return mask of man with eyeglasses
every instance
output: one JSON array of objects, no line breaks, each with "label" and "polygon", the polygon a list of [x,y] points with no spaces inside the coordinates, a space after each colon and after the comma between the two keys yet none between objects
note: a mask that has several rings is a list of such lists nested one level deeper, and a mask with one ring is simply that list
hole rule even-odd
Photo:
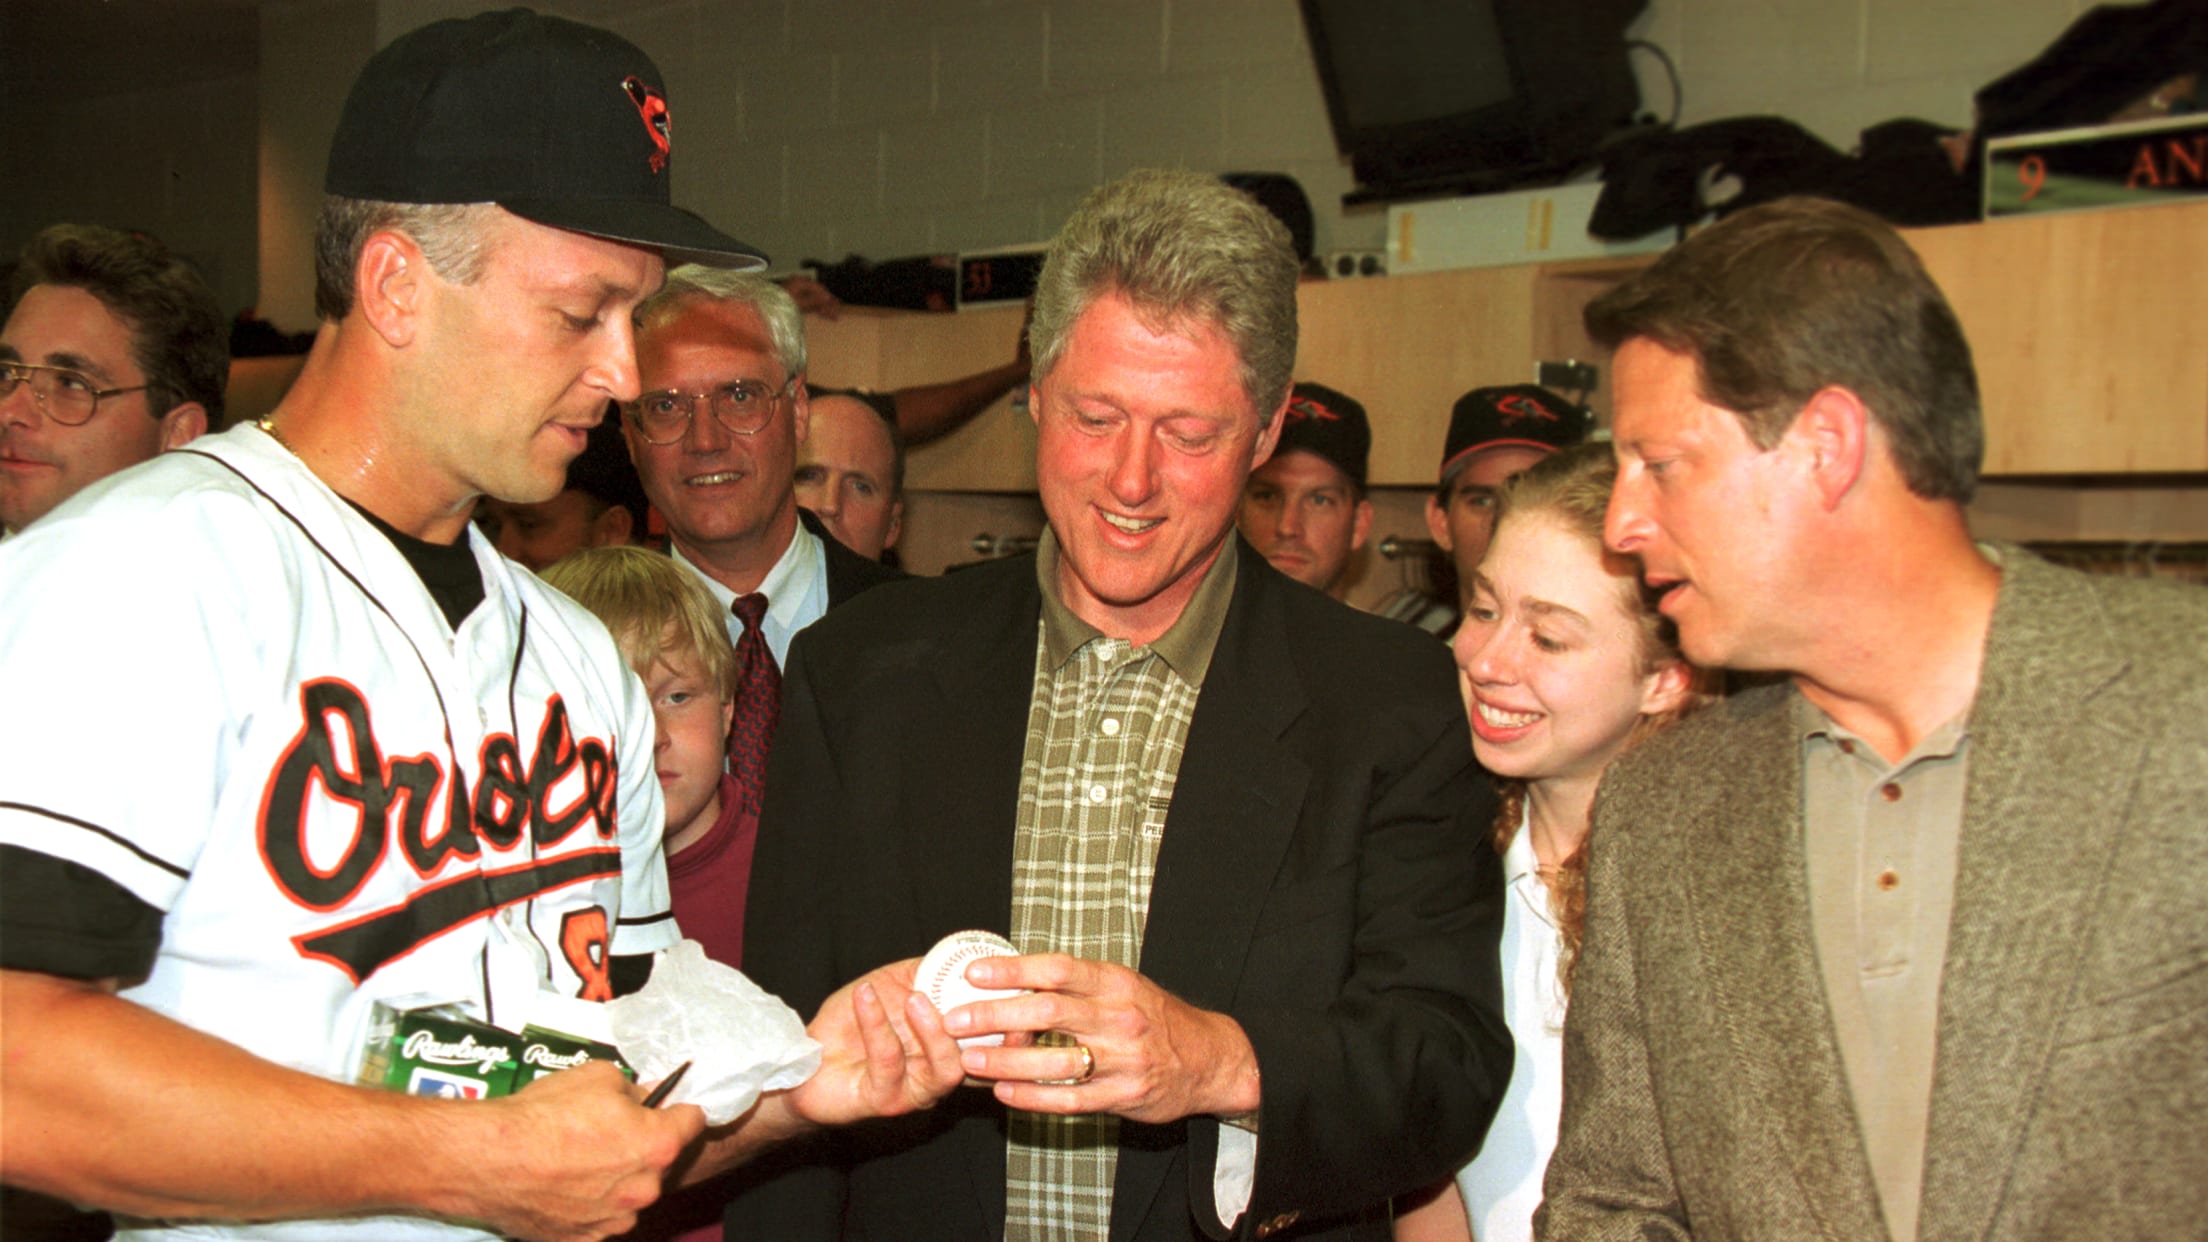
[{"label": "man with eyeglasses", "polygon": [[[860,592],[902,575],[841,545],[795,498],[795,465],[811,412],[804,380],[807,360],[801,312],[784,288],[756,275],[692,265],[674,269],[661,290],[636,311],[640,397],[621,406],[622,427],[646,493],[667,523],[672,554],[701,577],[721,606],[744,667],[730,740],[730,767],[746,797],[756,808],[779,707],[781,668],[794,634]],[[731,898],[740,918],[742,892]]]},{"label": "man with eyeglasses", "polygon": [[151,237],[93,225],[57,224],[39,233],[24,249],[12,284],[9,313],[0,335],[0,533],[17,532],[92,483],[196,438],[220,419],[229,361],[226,325],[214,294],[197,272]]}]

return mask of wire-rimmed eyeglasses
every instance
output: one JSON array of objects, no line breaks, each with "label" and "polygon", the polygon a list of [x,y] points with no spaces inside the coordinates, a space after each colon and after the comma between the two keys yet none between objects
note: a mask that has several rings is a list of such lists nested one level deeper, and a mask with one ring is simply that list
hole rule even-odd
[{"label": "wire-rimmed eyeglasses", "polygon": [[788,396],[798,381],[794,375],[778,388],[753,379],[736,380],[720,384],[705,392],[654,391],[621,406],[624,415],[650,443],[662,445],[678,442],[687,434],[699,401],[705,400],[720,425],[733,434],[748,436],[756,434],[767,425],[779,401]]},{"label": "wire-rimmed eyeglasses", "polygon": [[62,426],[79,426],[90,420],[102,399],[150,389],[151,384],[99,389],[91,377],[77,369],[11,360],[0,360],[0,400],[6,399],[27,382],[38,405],[47,417]]}]

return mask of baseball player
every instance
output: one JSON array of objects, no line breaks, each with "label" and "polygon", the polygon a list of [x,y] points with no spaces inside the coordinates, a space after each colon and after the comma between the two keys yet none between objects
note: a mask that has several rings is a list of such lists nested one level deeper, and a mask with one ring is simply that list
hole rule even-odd
[{"label": "baseball player", "polygon": [[[377,53],[350,95],[333,146],[318,241],[319,339],[294,389],[271,415],[95,485],[1,548],[0,872],[5,886],[0,1178],[117,1212],[123,1237],[166,1236],[184,1218],[268,1222],[173,1231],[254,1238],[596,1237],[625,1228],[704,1124],[697,1108],[643,1109],[610,1067],[567,1070],[495,1102],[420,1099],[348,1085],[376,1001],[451,1002],[510,1025],[540,991],[607,1000],[649,953],[672,942],[649,703],[600,623],[468,533],[477,496],[546,500],[610,401],[638,395],[630,311],[661,282],[664,257],[746,265],[763,259],[668,202],[668,112],[657,71],[638,49],[603,31],[516,10],[427,26]],[[928,1007],[907,996],[910,966],[878,972],[823,1009],[813,1032],[829,1046],[823,1074],[710,1140],[700,1173],[809,1126],[920,1107],[959,1081],[955,1051]]]}]

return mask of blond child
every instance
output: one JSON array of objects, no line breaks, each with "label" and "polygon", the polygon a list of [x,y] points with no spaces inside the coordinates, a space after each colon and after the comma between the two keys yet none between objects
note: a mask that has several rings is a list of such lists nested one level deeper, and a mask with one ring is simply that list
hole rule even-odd
[{"label": "blond child", "polygon": [[726,748],[740,666],[714,600],[692,574],[665,555],[634,546],[580,549],[543,570],[543,579],[601,618],[648,691],[656,724],[655,762],[666,806],[664,845],[675,916],[686,937],[697,940],[713,959],[740,966],[745,895],[756,834],[756,816],[744,808],[725,769]]}]

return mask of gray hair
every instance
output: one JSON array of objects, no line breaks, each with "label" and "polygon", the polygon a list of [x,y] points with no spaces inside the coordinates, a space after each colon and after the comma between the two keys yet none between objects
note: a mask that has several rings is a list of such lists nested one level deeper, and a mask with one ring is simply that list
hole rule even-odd
[{"label": "gray hair", "polygon": [[1034,375],[1039,379],[1051,372],[1077,319],[1097,297],[1120,293],[1155,327],[1166,328],[1191,320],[1216,327],[1237,350],[1243,388],[1261,420],[1281,405],[1290,384],[1296,356],[1298,266],[1287,229],[1251,197],[1207,174],[1170,170],[1141,170],[1089,192],[1052,242],[1036,289],[1030,333]]},{"label": "gray hair", "polygon": [[634,317],[640,334],[673,319],[688,303],[702,299],[747,306],[759,314],[773,341],[776,358],[788,378],[806,371],[807,353],[801,313],[791,295],[776,282],[759,274],[685,263],[669,272],[662,288],[638,307]]},{"label": "gray hair", "polygon": [[403,233],[415,242],[433,271],[445,280],[469,285],[479,278],[491,251],[498,218],[505,213],[494,204],[409,204],[324,195],[316,222],[316,312],[322,320],[338,321],[350,313],[356,297],[355,274],[367,239],[376,232],[391,230]]}]

